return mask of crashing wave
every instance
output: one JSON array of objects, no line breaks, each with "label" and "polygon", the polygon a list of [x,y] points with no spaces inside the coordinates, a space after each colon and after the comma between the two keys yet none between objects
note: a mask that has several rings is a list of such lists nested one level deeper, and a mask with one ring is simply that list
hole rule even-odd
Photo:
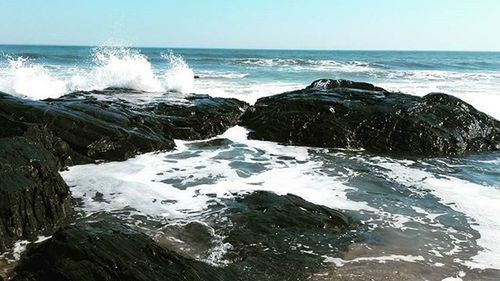
[{"label": "crashing wave", "polygon": [[193,91],[194,83],[194,72],[185,61],[182,56],[170,52],[162,55],[166,63],[165,68],[156,70],[145,55],[136,50],[122,47],[99,47],[92,50],[92,62],[89,66],[69,69],[64,74],[37,63],[31,59],[24,57],[15,57],[4,56],[7,60],[7,64],[0,69],[0,91],[33,99],[56,98],[72,91],[85,90],[100,90],[111,87],[129,88],[149,92],[157,92],[174,91],[184,93],[189,93]]}]

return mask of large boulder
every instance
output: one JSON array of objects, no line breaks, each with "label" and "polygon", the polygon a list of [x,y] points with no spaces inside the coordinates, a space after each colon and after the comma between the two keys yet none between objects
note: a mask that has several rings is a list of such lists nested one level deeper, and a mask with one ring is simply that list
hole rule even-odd
[{"label": "large boulder", "polygon": [[[102,91],[77,92],[55,99],[40,101],[27,100],[0,92],[0,124],[8,124],[8,129],[0,129],[0,136],[25,135],[29,128],[37,128],[51,135],[61,141],[55,147],[64,146],[68,151],[59,153],[72,160],[62,159],[62,161],[74,164],[90,163],[96,160],[124,160],[137,154],[159,150],[166,150],[175,148],[174,138],[193,139],[212,137],[235,125],[247,106],[244,102],[240,102],[232,99],[212,98],[207,96],[193,97],[150,104],[135,104],[119,98],[120,94],[142,94],[130,89],[110,89]],[[110,97],[103,99],[96,96]]]},{"label": "large boulder", "polygon": [[35,239],[39,235],[51,234],[56,228],[71,221],[73,213],[69,188],[59,174],[60,163],[52,153],[41,146],[23,137],[13,137],[11,138],[0,138],[0,252],[8,249],[17,239]]},{"label": "large boulder", "polygon": [[10,137],[21,136],[26,138],[31,142],[39,144],[52,153],[57,157],[62,167],[72,164],[70,160],[70,146],[60,138],[54,135],[45,125],[28,123],[17,120],[12,120],[0,115],[0,137]]},{"label": "large boulder", "polygon": [[195,281],[204,280],[223,280],[222,270],[204,263],[183,257],[158,245],[147,236],[116,221],[101,221],[99,222],[80,222],[57,231],[52,238],[28,250],[20,262],[14,273],[13,281],[85,281],[116,280],[139,281],[166,280],[172,281],[191,280]]},{"label": "large boulder", "polygon": [[388,91],[370,84],[341,80],[317,80],[304,89],[259,99],[253,107],[248,110],[242,118],[241,124],[252,130],[250,138],[280,142],[288,144],[324,147],[364,149],[373,152],[418,155],[456,155],[471,151],[500,150],[500,122],[476,109],[462,100],[447,94],[434,93],[421,97]]},{"label": "large boulder", "polygon": [[235,99],[221,98],[216,98],[205,95],[195,95],[184,98],[187,102],[180,104],[175,104],[163,102],[150,106],[145,107],[151,109],[154,113],[167,119],[172,123],[171,132],[174,138],[187,140],[204,139],[217,136],[238,123],[241,116],[248,107],[247,103]]},{"label": "large boulder", "polygon": [[101,101],[90,96],[68,96],[60,99],[44,101],[35,101],[27,100],[0,93],[0,115],[11,121],[19,121],[29,124],[39,124],[45,127],[71,146],[70,156],[74,164],[88,163],[98,159],[113,160],[124,160],[137,154],[155,150],[170,149],[175,147],[172,137],[164,132],[161,123],[155,120],[153,115],[136,112],[132,106],[125,102],[119,102]]},{"label": "large boulder", "polygon": [[343,212],[323,206],[314,204],[294,195],[278,195],[274,193],[263,191],[259,191],[240,197],[228,206],[223,217],[228,219],[230,226],[220,231],[225,241],[231,245],[224,257],[232,263],[226,269],[228,274],[238,276],[243,280],[305,280],[321,267],[324,259],[323,255],[335,256],[342,254],[353,241],[357,239],[350,231],[356,228],[356,223]]},{"label": "large boulder", "polygon": [[[269,192],[260,191],[240,196],[223,203],[226,207],[213,214],[214,221],[208,220],[214,231],[208,231],[208,225],[195,222],[190,222],[183,226],[174,223],[165,234],[180,244],[178,248],[171,243],[155,242],[147,236],[115,219],[108,217],[104,220],[91,222],[84,220],[58,230],[51,238],[41,243],[30,247],[21,259],[13,274],[12,281],[70,281],[125,280],[137,281],[148,280],[259,280],[266,281],[305,280],[317,271],[322,266],[324,253],[332,256],[343,251],[356,239],[351,231],[355,225],[343,212],[308,202],[294,195],[279,195]],[[195,252],[185,250],[192,247],[202,249],[212,248],[213,254],[225,248],[227,252],[220,256],[221,260],[211,260],[220,263],[218,266],[195,260]],[[213,249],[214,242],[221,238],[225,246],[219,244]]]}]

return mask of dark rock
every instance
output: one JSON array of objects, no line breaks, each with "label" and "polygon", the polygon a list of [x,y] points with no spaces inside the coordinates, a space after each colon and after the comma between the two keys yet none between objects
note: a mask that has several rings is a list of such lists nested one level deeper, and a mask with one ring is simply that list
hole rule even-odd
[{"label": "dark rock", "polygon": [[56,232],[51,239],[29,249],[15,270],[12,280],[17,281],[81,281],[114,280],[140,281],[163,280],[223,280],[223,270],[204,263],[183,257],[160,246],[147,236],[117,222],[102,221],[89,223],[82,222],[64,228]]},{"label": "dark rock", "polygon": [[385,91],[383,88],[377,87],[371,84],[363,82],[358,82],[346,80],[321,79],[314,82],[310,85],[306,87],[306,89],[315,90],[333,90],[339,88],[346,88],[363,90],[372,91]]},{"label": "dark rock", "polygon": [[45,126],[57,136],[69,144],[71,151],[70,155],[74,164],[88,163],[98,159],[113,160],[124,160],[137,154],[154,150],[171,149],[175,146],[171,136],[166,135],[160,122],[156,121],[152,115],[136,113],[132,106],[124,102],[120,103],[101,101],[91,97],[80,98],[75,96],[70,96],[56,100],[42,101],[33,101],[17,98],[0,92],[0,114],[6,119]]},{"label": "dark rock", "polygon": [[194,79],[199,79],[201,77],[198,75],[194,75]]},{"label": "dark rock", "polygon": [[348,148],[362,148],[372,152],[391,153],[410,155],[456,155],[471,151],[500,150],[500,122],[476,109],[458,98],[445,94],[435,93],[420,97],[387,91],[369,84],[340,80],[319,80],[302,90],[294,91],[259,99],[254,107],[250,108],[242,118],[241,124],[254,131],[249,136],[255,139],[275,141],[290,144],[323,147]]},{"label": "dark rock", "polygon": [[[168,241],[155,242],[147,236],[110,217],[103,221],[93,222],[81,221],[58,230],[50,239],[29,248],[14,271],[12,281],[45,281],[141,280],[304,280],[320,268],[323,261],[322,255],[345,251],[347,246],[356,238],[350,233],[355,224],[342,212],[313,204],[293,195],[280,196],[273,193],[262,191],[239,197],[236,201],[230,201],[222,211],[224,216],[216,216],[220,221],[214,224],[216,233],[225,238],[223,242],[232,244],[224,258],[229,264],[219,267],[194,260],[195,256],[207,254],[214,245],[214,232],[202,224],[193,222],[182,225],[167,225],[166,234],[176,238]],[[172,240],[183,241],[187,244],[180,248]],[[172,247],[179,252],[167,249],[161,245]],[[186,252],[186,247],[198,248]]]},{"label": "dark rock", "polygon": [[67,166],[72,164],[69,156],[70,152],[69,145],[60,138],[55,136],[48,128],[42,125],[27,123],[15,120],[10,120],[0,115],[0,137],[7,137],[22,136],[35,143],[39,144],[54,154],[59,160],[61,167]]},{"label": "dark rock", "polygon": [[233,245],[224,257],[232,262],[226,269],[228,274],[240,276],[240,280],[306,280],[308,276],[322,265],[323,259],[322,255],[332,255],[345,251],[355,238],[349,232],[356,225],[342,212],[308,202],[299,197],[290,194],[282,196],[269,192],[259,191],[239,198],[233,205],[229,205],[224,217],[228,217],[231,225],[225,231],[221,231],[225,242]]},{"label": "dark rock", "polygon": [[56,228],[70,221],[73,213],[69,188],[60,176],[58,172],[60,165],[59,161],[47,150],[41,146],[23,137],[13,137],[11,138],[0,138],[0,251],[7,250],[17,239],[34,239],[38,236],[50,233]]},{"label": "dark rock", "polygon": [[[140,153],[175,148],[173,138],[194,139],[212,137],[235,125],[247,104],[231,99],[213,98],[206,96],[196,96],[176,101],[142,105],[134,104],[121,99],[97,99],[96,95],[115,97],[121,94],[142,94],[134,90],[120,89],[108,89],[103,91],[77,92],[59,98],[42,101],[27,100],[0,93],[0,124],[6,124],[0,131],[0,136],[22,136],[30,135],[44,144],[61,158],[62,163],[84,164],[98,160],[124,160]],[[30,128],[37,128],[35,133],[27,133]]]},{"label": "dark rock", "polygon": [[206,257],[210,256],[212,249],[216,246],[214,242],[213,231],[206,225],[199,222],[189,222],[184,224],[179,223],[169,224],[162,228],[160,233],[155,235],[155,241],[169,249],[182,254],[183,256],[193,258]]},{"label": "dark rock", "polygon": [[158,115],[168,119],[172,124],[171,132],[175,139],[185,139],[189,140],[196,139],[204,139],[216,136],[222,133],[231,127],[235,126],[238,122],[240,117],[248,107],[246,103],[235,99],[215,98],[205,95],[198,95],[185,98],[188,102],[184,104],[170,104],[162,102],[149,108]]}]

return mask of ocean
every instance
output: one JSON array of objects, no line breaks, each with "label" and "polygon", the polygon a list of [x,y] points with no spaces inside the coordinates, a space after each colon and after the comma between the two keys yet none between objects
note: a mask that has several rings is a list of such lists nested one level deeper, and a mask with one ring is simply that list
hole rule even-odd
[{"label": "ocean", "polygon": [[[158,224],[183,224],[193,221],[209,224],[208,220],[214,213],[213,206],[239,194],[256,190],[267,190],[282,194],[294,194],[314,203],[345,210],[362,224],[356,235],[362,237],[341,258],[322,245],[299,245],[306,255],[321,255],[324,259],[324,270],[310,279],[322,280],[332,272],[348,275],[366,273],[359,278],[385,274],[397,270],[418,280],[500,280],[500,152],[475,153],[460,157],[398,158],[376,155],[361,151],[290,146],[247,139],[247,129],[236,126],[215,139],[200,141],[176,141],[176,151],[143,154],[127,161],[71,167],[61,175],[71,187],[73,196],[79,200],[78,208],[81,216],[103,213],[124,218],[153,232]],[[32,99],[54,98],[78,90],[96,90],[112,87],[132,88],[145,91],[142,96],[129,98],[141,102],[172,94],[207,94],[220,97],[233,97],[252,103],[261,97],[302,88],[319,78],[346,79],[373,83],[388,90],[422,96],[432,92],[444,92],[458,97],[500,120],[500,53],[492,52],[334,51],[260,50],[29,46],[0,46],[0,91]],[[209,254],[196,256],[201,260],[224,266],[223,253],[228,246],[220,236]],[[98,192],[106,200],[94,200]]]}]

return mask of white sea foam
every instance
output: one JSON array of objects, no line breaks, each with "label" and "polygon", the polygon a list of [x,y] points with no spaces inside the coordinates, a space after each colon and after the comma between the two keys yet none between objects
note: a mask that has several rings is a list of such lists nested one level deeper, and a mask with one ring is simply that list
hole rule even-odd
[{"label": "white sea foam", "polygon": [[198,76],[202,79],[240,79],[249,76],[249,74],[248,73],[244,73],[229,71],[217,71],[205,70],[201,70],[197,72]]},{"label": "white sea foam", "polygon": [[75,89],[103,89],[107,87],[118,87],[129,88],[153,92],[162,90],[161,82],[155,76],[152,66],[147,57],[136,51],[127,48],[105,47],[94,49],[93,58],[96,67],[90,71],[90,74],[83,77],[81,85],[75,85]]},{"label": "white sea foam", "polygon": [[303,88],[307,85],[301,83],[285,82],[273,82],[251,83],[240,81],[219,81],[219,79],[200,79],[195,82],[195,92],[203,93],[207,93],[214,97],[235,98],[245,101],[253,105],[259,98],[299,89]]},{"label": "white sea foam", "polygon": [[36,243],[35,244],[43,242],[51,238],[51,236],[38,236],[37,240],[31,242],[27,240],[19,240],[15,242],[11,250],[3,253],[0,253],[0,260],[4,260],[8,263],[14,262],[19,260],[20,259],[22,254],[26,251],[27,247],[32,243]]},{"label": "white sea foam", "polygon": [[169,52],[161,56],[167,61],[169,65],[166,72],[163,78],[164,82],[163,83],[165,89],[176,91],[184,93],[189,93],[193,92],[194,86],[194,72],[188,65],[182,57],[178,55],[176,55],[172,52]]},{"label": "white sea foam", "polygon": [[[194,72],[181,56],[168,52],[163,55],[164,62],[153,65],[146,56],[138,51],[122,47],[101,47],[94,50],[92,54],[93,61],[88,65],[82,64],[76,67],[40,64],[35,61],[20,57],[15,58],[4,56],[5,63],[0,69],[0,91],[35,99],[54,98],[69,92],[79,90],[99,90],[109,87],[123,87],[152,92],[178,91],[184,93],[198,92],[223,97],[234,97],[253,103],[261,97],[302,88],[308,83],[289,81],[257,81],[248,79],[249,73],[224,70],[218,71],[203,69],[196,72],[202,79],[194,80]],[[381,86],[389,89],[422,96],[431,92],[444,92],[457,96],[481,110],[500,120],[500,112],[496,105],[500,103],[500,95],[497,88],[500,83],[500,74],[493,72],[459,72],[440,70],[389,70],[376,64],[362,61],[338,61],[329,59],[267,58],[234,59],[238,64],[248,66],[269,66],[274,71],[296,73],[318,72],[318,78],[335,76],[340,78],[344,75],[361,75]]]},{"label": "white sea foam", "polygon": [[436,70],[420,70],[416,71],[393,71],[381,73],[377,78],[383,81],[375,84],[392,91],[398,91],[414,95],[423,96],[432,92],[441,92],[453,95],[469,103],[478,109],[500,120],[500,112],[497,105],[500,104],[500,95],[498,91],[498,86],[500,83],[500,74],[493,72],[474,72],[470,73]]},{"label": "white sea foam", "polygon": [[161,69],[156,70],[146,56],[137,51],[128,48],[116,47],[102,47],[94,49],[92,56],[93,61],[91,65],[78,68],[58,69],[50,69],[45,65],[39,64],[22,57],[13,58],[7,57],[8,64],[0,70],[0,90],[8,93],[33,99],[55,98],[72,91],[83,90],[100,90],[110,87],[130,88],[150,92],[156,92],[175,91],[185,93],[192,93],[194,85],[194,73],[181,56],[169,52],[163,55],[165,63],[160,65]]},{"label": "white sea foam", "polygon": [[7,57],[8,65],[4,68],[0,69],[0,90],[8,93],[20,95],[36,99],[54,98],[58,97],[66,92],[68,88],[65,82],[55,77],[54,76],[49,69],[44,66],[35,64],[31,62],[27,59],[22,57],[13,58]]},{"label": "white sea foam", "polygon": [[[292,148],[265,142],[246,140],[246,130],[240,127],[236,127],[227,131],[222,137],[248,147],[243,150],[249,155],[228,156],[224,158],[225,153],[231,154],[232,149],[199,151],[193,155],[190,155],[189,147],[192,143],[177,141],[178,149],[172,152],[142,155],[124,162],[110,163],[98,165],[86,165],[73,167],[61,174],[72,188],[73,196],[82,199],[85,212],[112,211],[132,208],[143,214],[161,219],[179,218],[202,214],[214,199],[212,195],[216,194],[218,199],[233,197],[234,194],[256,190],[267,190],[280,194],[293,193],[315,203],[335,208],[358,210],[374,210],[363,202],[355,202],[347,199],[346,194],[352,188],[343,184],[341,180],[325,176],[310,176],[311,171],[322,164],[308,159],[307,148],[299,147]],[[263,169],[254,173],[232,167],[232,161],[240,160]],[[91,199],[98,192],[104,194],[104,202]],[[264,153],[264,159],[252,160],[252,155]],[[281,157],[286,157],[294,161],[277,161]],[[175,179],[181,187],[166,181]],[[173,203],[162,204],[165,199]],[[305,161],[299,164],[295,161]],[[164,175],[158,175],[162,170]],[[188,153],[186,157],[181,154]]]},{"label": "white sea foam", "polygon": [[400,183],[420,189],[425,191],[430,190],[431,193],[440,198],[442,203],[447,205],[451,208],[463,213],[469,218],[471,227],[479,232],[481,236],[477,241],[478,245],[483,248],[480,252],[469,261],[463,261],[462,263],[473,268],[491,268],[500,269],[500,244],[498,244],[498,231],[500,228],[500,205],[497,203],[500,202],[500,186],[486,186],[473,183],[450,176],[441,176],[437,177],[433,174],[395,161],[391,161],[379,157],[380,161],[377,165],[390,171],[387,176]]},{"label": "white sea foam", "polygon": [[401,255],[386,255],[388,256],[368,257],[361,257],[350,260],[346,260],[339,258],[327,257],[326,255],[324,261],[328,263],[333,263],[335,266],[340,267],[345,266],[343,265],[351,263],[370,262],[384,263],[391,262],[406,262],[413,263],[426,260],[423,256]]},{"label": "white sea foam", "polygon": [[[61,174],[72,188],[73,196],[82,200],[84,212],[117,211],[135,209],[138,214],[157,219],[191,219],[207,212],[212,204],[239,194],[259,190],[266,190],[281,194],[291,193],[317,204],[364,213],[371,217],[363,223],[371,230],[388,228],[401,233],[420,231],[419,224],[432,236],[436,234],[444,235],[446,241],[438,241],[422,245],[425,249],[408,246],[395,245],[398,254],[378,256],[380,252],[373,252],[374,257],[356,259],[352,261],[332,260],[343,264],[353,262],[373,261],[378,262],[424,262],[422,255],[429,259],[429,264],[442,264],[452,257],[466,257],[456,262],[475,268],[500,268],[500,249],[495,241],[500,224],[498,219],[500,195],[499,186],[485,186],[448,176],[438,176],[414,166],[417,162],[409,160],[396,160],[380,157],[349,156],[342,152],[327,154],[332,157],[359,159],[360,163],[377,167],[374,171],[382,172],[384,178],[402,184],[419,198],[430,192],[451,208],[464,214],[469,218],[469,225],[480,233],[480,239],[441,224],[437,218],[449,214],[416,206],[391,206],[392,210],[385,204],[381,206],[376,202],[353,200],[349,193],[359,191],[347,182],[358,174],[325,172],[324,159],[312,156],[319,153],[323,156],[324,150],[304,147],[284,146],[274,143],[247,139],[247,130],[235,126],[216,139],[230,140],[229,144],[216,144],[213,149],[205,149],[207,141],[176,141],[177,150],[170,152],[150,153],[122,162],[72,167]],[[482,250],[470,259],[470,254],[464,252],[471,243],[477,243]],[[93,200],[96,193],[103,193],[103,200]]]},{"label": "white sea foam", "polygon": [[368,62],[358,61],[339,61],[328,59],[310,59],[288,58],[242,58],[235,61],[240,64],[252,67],[272,67],[277,70],[296,71],[320,71],[352,73],[357,73],[377,71],[382,71],[382,69],[378,69],[377,66]]}]

